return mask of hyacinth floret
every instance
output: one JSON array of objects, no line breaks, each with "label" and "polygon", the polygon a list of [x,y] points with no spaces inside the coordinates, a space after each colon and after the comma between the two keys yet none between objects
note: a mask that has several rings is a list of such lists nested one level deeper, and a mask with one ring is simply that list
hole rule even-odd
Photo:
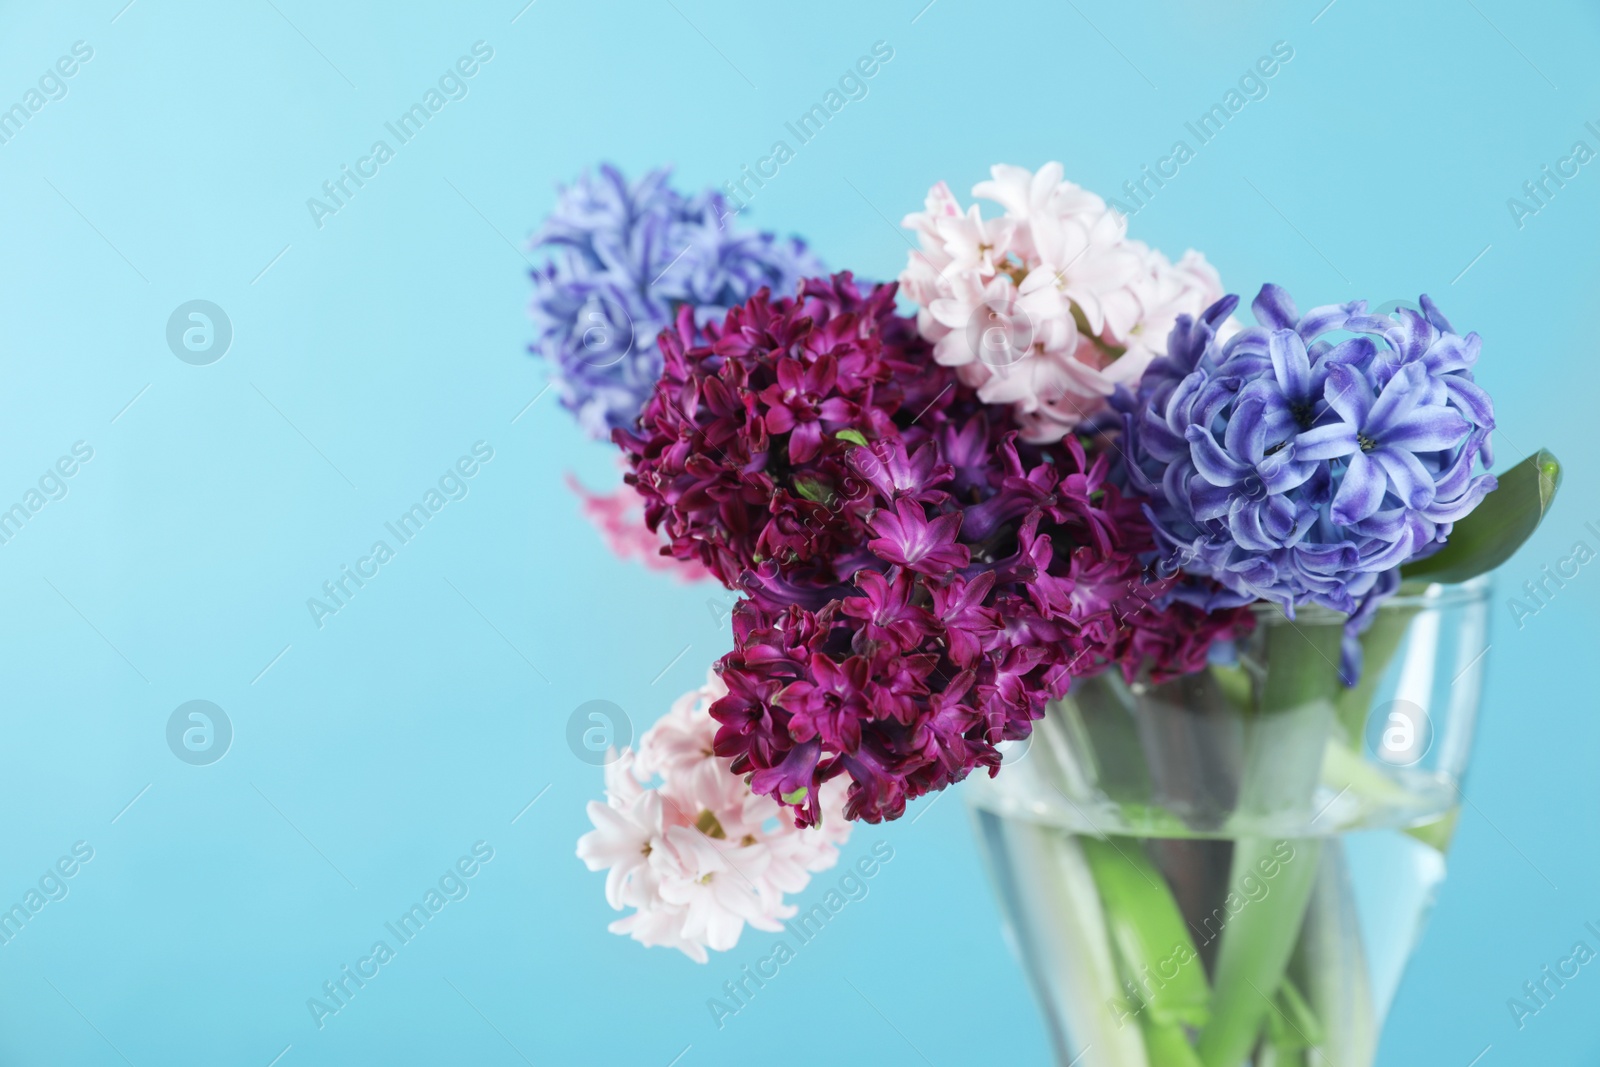
[{"label": "hyacinth floret", "polygon": [[586,434],[604,439],[614,428],[632,426],[660,371],[661,359],[655,338],[686,307],[696,325],[717,320],[765,286],[789,292],[802,276],[819,273],[821,265],[800,240],[733,228],[726,200],[712,189],[690,198],[670,187],[670,168],[654,169],[630,184],[616,168],[604,166],[561,190],[556,207],[528,246],[546,257],[533,271],[529,312],[537,335],[529,349],[548,360],[561,403],[576,414]]},{"label": "hyacinth floret", "polygon": [[1221,341],[1217,332],[1238,302],[1231,295],[1173,329],[1168,355],[1150,366],[1126,416],[1120,482],[1151,500],[1146,511],[1162,549],[1163,568],[1210,579],[1215,585],[1182,584],[1174,593],[1208,609],[1267,600],[1291,614],[1299,605],[1316,604],[1354,615],[1397,588],[1399,565],[1438,549],[1453,528],[1497,483],[1477,466],[1491,463],[1490,434],[1495,425],[1490,397],[1472,378],[1482,341],[1474,332],[1461,337],[1427,296],[1389,316],[1369,313],[1364,301],[1318,307],[1301,315],[1284,289],[1267,284],[1252,305],[1257,324]]}]

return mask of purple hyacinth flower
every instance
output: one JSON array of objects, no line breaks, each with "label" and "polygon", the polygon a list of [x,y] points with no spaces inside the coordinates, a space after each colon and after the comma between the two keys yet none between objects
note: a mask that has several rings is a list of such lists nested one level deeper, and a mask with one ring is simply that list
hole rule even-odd
[{"label": "purple hyacinth flower", "polygon": [[780,296],[792,294],[802,278],[824,272],[822,265],[798,239],[781,239],[772,234],[733,230],[726,200],[712,189],[690,199],[669,186],[670,169],[653,170],[631,184],[611,165],[561,190],[555,209],[528,246],[546,257],[533,271],[529,313],[536,331],[530,350],[548,361],[561,403],[576,414],[586,434],[606,439],[614,428],[632,428],[662,369],[656,336],[674,321],[678,307],[690,306],[697,329],[715,321],[765,287]]},{"label": "purple hyacinth flower", "polygon": [[1221,300],[1197,320],[1180,319],[1169,341],[1169,355],[1150,365],[1135,396],[1126,402],[1123,484],[1150,499],[1146,509],[1161,547],[1160,568],[1216,582],[1180,582],[1171,596],[1210,610],[1256,600],[1274,601],[1292,615],[1296,605],[1318,604],[1352,615],[1358,626],[1398,584],[1398,566],[1437,547],[1496,483],[1476,465],[1491,462],[1487,439],[1494,426],[1492,403],[1471,376],[1482,343],[1476,334],[1458,335],[1428,297],[1390,317],[1368,313],[1364,301],[1318,307],[1302,315],[1285,291],[1268,284],[1251,305],[1259,325],[1219,338],[1235,299]]},{"label": "purple hyacinth flower", "polygon": [[1329,512],[1335,524],[1354,525],[1374,515],[1389,494],[1411,509],[1430,506],[1436,497],[1436,471],[1427,470],[1417,454],[1453,449],[1467,439],[1470,423],[1445,403],[1429,404],[1423,400],[1429,373],[1423,363],[1410,363],[1401,368],[1380,391],[1376,389],[1359,368],[1333,366],[1327,380],[1327,403],[1336,416],[1296,436],[1291,452],[1301,461],[1345,458],[1347,468]]}]

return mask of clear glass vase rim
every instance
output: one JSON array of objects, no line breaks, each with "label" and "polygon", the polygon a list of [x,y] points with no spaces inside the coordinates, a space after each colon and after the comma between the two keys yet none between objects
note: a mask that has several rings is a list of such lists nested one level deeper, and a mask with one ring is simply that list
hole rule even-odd
[{"label": "clear glass vase rim", "polygon": [[[1487,602],[1491,585],[1491,575],[1483,574],[1461,583],[1448,584],[1432,583],[1416,592],[1403,591],[1383,601],[1378,608],[1378,614],[1427,608],[1440,608],[1470,603]],[[1297,608],[1292,621],[1296,623],[1317,623],[1341,621],[1347,617],[1342,613],[1317,605],[1308,605]],[[1259,623],[1288,621],[1284,611],[1277,603],[1261,601],[1251,607]]]}]

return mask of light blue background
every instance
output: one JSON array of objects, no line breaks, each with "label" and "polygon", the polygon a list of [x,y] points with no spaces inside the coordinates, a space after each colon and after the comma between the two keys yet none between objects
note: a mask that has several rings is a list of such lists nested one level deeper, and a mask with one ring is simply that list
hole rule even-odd
[{"label": "light blue background", "polygon": [[[728,644],[706,603],[717,594],[609,558],[562,482],[567,471],[609,486],[614,461],[544,395],[544,369],[526,354],[524,237],[552,204],[554,184],[607,157],[632,172],[671,160],[687,189],[736,176],[880,39],[895,58],[756,198],[751,222],[805,234],[831,264],[891,277],[907,251],[891,226],[941,177],[962,193],[994,162],[1065,161],[1069,176],[1108,195],[1158,158],[1278,40],[1295,56],[1132,222],[1133,234],[1170,252],[1202,248],[1237,291],[1276,279],[1308,303],[1433,293],[1451,317],[1487,338],[1480,377],[1496,395],[1503,462],[1547,445],[1569,464],[1563,498],[1547,526],[1502,572],[1481,735],[1449,882],[1386,1028],[1382,1064],[1589,1064],[1600,1054],[1600,975],[1586,970],[1519,1033],[1505,1002],[1600,920],[1594,664],[1599,576],[1589,567],[1519,631],[1502,599],[1600,523],[1595,363],[1600,164],[1590,164],[1520,229],[1505,202],[1600,120],[1600,13],[1577,0],[1528,7],[1503,0],[995,4],[958,0],[752,5],[729,0],[509,1],[420,6],[98,0],[0,13],[0,106],[10,106],[78,39],[95,55],[0,153],[0,508],[14,502],[79,439],[95,456],[0,552],[1,905],[11,903],[79,839],[96,855],[0,954],[0,1064],[94,1064],[557,1064],[1044,1063],[1044,1030],[1006,948],[959,798],[941,798],[895,826],[859,829],[848,854],[887,840],[896,857],[840,917],[719,1033],[704,1002],[771,940],[759,933],[705,967],[607,934],[602,882],[572,856],[601,776],[567,750],[564,723],[580,702],[610,698],[647,726]],[[470,887],[320,1032],[304,1005],[478,839],[496,851]],[[495,459],[323,629],[312,624],[305,601],[480,439]],[[319,230],[304,205],[479,39],[495,52],[453,103]],[[191,698],[216,701],[237,730],[227,758],[207,768],[179,763],[163,739],[168,715]],[[176,360],[163,339],[168,314],[195,297],[224,306],[236,333],[225,359],[203,368]]]}]

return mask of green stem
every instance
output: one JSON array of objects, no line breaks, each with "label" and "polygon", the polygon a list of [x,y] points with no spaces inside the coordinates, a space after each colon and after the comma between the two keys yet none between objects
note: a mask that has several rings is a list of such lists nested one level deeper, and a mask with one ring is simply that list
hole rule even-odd
[{"label": "green stem", "polygon": [[1295,839],[1291,857],[1285,860],[1280,851],[1284,844],[1249,835],[1251,827],[1276,817],[1301,824],[1309,819],[1309,803],[1318,781],[1334,716],[1333,703],[1339,684],[1337,666],[1342,625],[1336,622],[1306,625],[1284,622],[1267,625],[1263,638],[1266,668],[1257,717],[1248,726],[1245,771],[1234,824],[1242,834],[1235,843],[1229,883],[1236,891],[1248,884],[1267,883],[1267,894],[1244,905],[1223,930],[1214,979],[1211,1021],[1202,1032],[1198,1050],[1205,1067],[1238,1067],[1251,1052],[1280,986],[1305,913],[1320,858],[1320,840]]},{"label": "green stem", "polygon": [[[1060,830],[1016,819],[996,820],[1013,868],[1013,883],[1018,896],[1012,908],[1029,919],[1031,943],[1020,947],[1046,983],[1040,988],[1063,1018],[1066,1032],[1057,1034],[1057,1050],[1064,1061],[1088,1048],[1095,1048],[1095,1062],[1108,1067],[1160,1067],[1148,1058],[1140,1029],[1123,1025],[1127,1002],[1125,990],[1120,986],[1106,920],[1094,880],[1079,839]],[[1066,1047],[1067,1039],[1077,1045],[1076,1050]]]},{"label": "green stem", "polygon": [[[1311,838],[1292,841],[1293,857],[1281,863],[1266,895],[1246,905],[1225,927],[1215,975],[1211,1020],[1202,1033],[1198,1051],[1205,1067],[1235,1067],[1244,1062],[1271,1008],[1271,999],[1281,983],[1315,880],[1321,842]],[[1235,876],[1276,858],[1273,848],[1285,844],[1252,837],[1235,842]]]},{"label": "green stem", "polygon": [[1197,951],[1177,905],[1162,876],[1137,842],[1082,838],[1081,843],[1104,908],[1111,941],[1119,961],[1123,982],[1132,985],[1142,1006],[1141,1022],[1158,1027],[1202,1026],[1207,1019],[1210,992]]},{"label": "green stem", "polygon": [[1279,989],[1274,1011],[1268,1015],[1268,1032],[1271,1039],[1279,1047],[1305,1049],[1321,1045],[1325,1039],[1323,1027],[1292,980],[1286,976]]},{"label": "green stem", "polygon": [[1363,742],[1363,733],[1374,693],[1388,665],[1397,651],[1419,609],[1415,607],[1397,607],[1377,612],[1370,626],[1360,638],[1363,651],[1363,670],[1356,685],[1342,690],[1335,699],[1338,717],[1346,739],[1351,746],[1359,750]]},{"label": "green stem", "polygon": [[1415,795],[1378,767],[1362,758],[1355,749],[1335,738],[1330,738],[1326,746],[1320,778],[1323,785],[1339,794],[1347,792],[1367,805],[1401,807],[1408,801],[1415,801]]},{"label": "green stem", "polygon": [[[1220,828],[1237,805],[1240,785],[1242,745],[1241,713],[1221,683],[1211,671],[1200,671],[1154,687],[1146,687],[1128,699],[1131,719],[1135,722],[1153,786],[1152,800],[1179,815],[1192,829],[1210,832]],[[1111,684],[1126,687],[1111,671]]]},{"label": "green stem", "polygon": [[1087,767],[1093,779],[1091,786],[1122,807],[1135,806],[1152,796],[1152,786],[1132,710],[1135,700],[1120,677],[1112,671],[1079,685],[1068,700],[1059,705],[1069,751]]},{"label": "green stem", "polygon": [[[1337,742],[1331,742],[1324,768],[1324,785],[1350,788],[1352,795],[1371,798],[1392,797],[1405,791],[1360,758],[1366,722],[1377,687],[1421,609],[1417,607],[1397,607],[1378,612],[1368,630],[1362,635],[1363,671],[1357,685],[1339,692],[1335,702],[1341,728],[1349,748],[1349,752],[1334,752]],[[1405,833],[1442,852],[1446,850],[1454,833],[1458,812],[1454,807],[1446,815],[1424,825],[1405,829]]]},{"label": "green stem", "polygon": [[1307,1067],[1311,1050],[1319,1046],[1324,1040],[1322,1028],[1291,979],[1286,976],[1266,1017],[1262,1044],[1257,1053],[1256,1067]]},{"label": "green stem", "polygon": [[1145,1040],[1152,1067],[1205,1067],[1192,1045],[1184,1028],[1178,1024],[1158,1025],[1147,1023],[1145,1027]]},{"label": "green stem", "polygon": [[1318,1063],[1336,1067],[1371,1067],[1378,1037],[1369,971],[1342,841],[1327,844],[1303,927],[1295,966],[1311,1012],[1320,1023],[1324,1039],[1318,1042]]},{"label": "green stem", "polygon": [[1305,1050],[1295,1049],[1281,1049],[1268,1044],[1262,1047],[1256,1061],[1256,1067],[1307,1067],[1307,1056]]}]

